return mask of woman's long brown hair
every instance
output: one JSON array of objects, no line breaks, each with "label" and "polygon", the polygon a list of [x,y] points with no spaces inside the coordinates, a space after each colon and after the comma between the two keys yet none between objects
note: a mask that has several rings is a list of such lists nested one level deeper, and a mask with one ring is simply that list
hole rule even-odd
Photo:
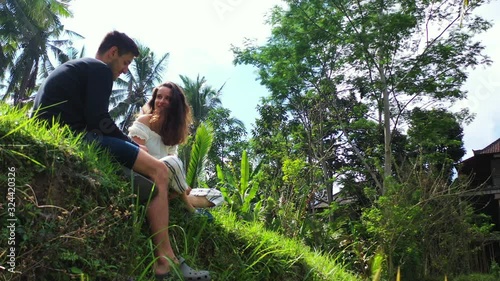
[{"label": "woman's long brown hair", "polygon": [[191,111],[184,93],[181,87],[172,82],[166,82],[154,88],[152,97],[143,107],[143,112],[146,114],[153,114],[150,123],[160,119],[160,116],[155,111],[155,102],[159,88],[166,87],[171,89],[171,95],[169,103],[169,107],[164,109],[162,113],[165,117],[161,125],[159,134],[162,138],[162,142],[166,145],[176,145],[185,142],[189,133],[189,127],[192,121]]}]

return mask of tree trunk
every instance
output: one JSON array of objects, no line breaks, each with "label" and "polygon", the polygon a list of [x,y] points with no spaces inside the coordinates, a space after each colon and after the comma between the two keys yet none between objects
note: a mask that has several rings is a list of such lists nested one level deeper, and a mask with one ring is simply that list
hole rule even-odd
[{"label": "tree trunk", "polygon": [[[385,66],[384,62],[385,60],[386,54],[384,54],[384,50],[379,48],[378,51],[378,58],[379,62],[378,69],[382,86],[383,104],[384,140],[384,176],[383,180],[382,185],[381,195],[384,195],[387,189],[387,180],[392,174],[392,164],[391,141],[391,134],[390,109],[389,94],[385,72]],[[380,0],[379,20],[383,18],[384,8],[384,1]],[[383,34],[380,39],[382,43],[385,39]]]},{"label": "tree trunk", "polygon": [[390,111],[389,94],[387,88],[385,74],[383,71],[383,66],[382,64],[380,70],[381,80],[384,88],[383,88],[384,122],[384,177],[383,181],[381,194],[384,195],[387,188],[386,183],[387,178],[392,175],[392,167],[391,138],[391,132],[390,115]]}]

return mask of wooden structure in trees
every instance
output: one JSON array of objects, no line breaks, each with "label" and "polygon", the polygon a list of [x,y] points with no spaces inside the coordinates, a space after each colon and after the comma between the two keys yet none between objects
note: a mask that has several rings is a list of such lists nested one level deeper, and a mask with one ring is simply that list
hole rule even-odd
[{"label": "wooden structure in trees", "polygon": [[[495,141],[484,148],[477,150],[473,150],[474,155],[461,163],[459,170],[459,176],[470,177],[470,185],[471,191],[466,194],[471,201],[476,211],[490,216],[494,225],[493,231],[500,231],[500,138]],[[492,238],[484,246],[479,258],[479,264],[482,264],[483,270],[488,270],[492,260],[500,264],[500,240]]]}]

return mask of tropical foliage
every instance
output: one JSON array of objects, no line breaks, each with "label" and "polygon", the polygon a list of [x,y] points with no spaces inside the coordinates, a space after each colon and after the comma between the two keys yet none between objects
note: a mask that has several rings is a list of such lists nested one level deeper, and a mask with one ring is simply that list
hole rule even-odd
[{"label": "tropical foliage", "polygon": [[213,131],[210,125],[204,123],[200,123],[195,134],[195,138],[190,150],[191,152],[187,172],[186,178],[188,185],[192,188],[198,187],[200,182],[202,183],[206,181],[205,175],[205,169],[207,157],[209,151],[212,145],[213,139]]},{"label": "tropical foliage", "polygon": [[3,75],[9,74],[7,85],[7,94],[4,95],[3,100],[11,98],[14,105],[26,100],[36,87],[39,74],[45,76],[55,68],[51,59],[52,55],[60,64],[70,59],[67,53],[75,53],[75,49],[71,47],[71,37],[82,37],[75,32],[65,30],[60,21],[60,17],[71,17],[68,7],[70,0],[59,1],[55,0],[37,0],[33,1],[19,0],[7,0],[0,3],[0,79],[7,78]]},{"label": "tropical foliage", "polygon": [[200,123],[206,120],[208,115],[211,110],[217,108],[221,106],[221,102],[220,98],[223,85],[217,90],[210,86],[206,84],[207,80],[203,77],[197,76],[196,80],[193,80],[184,75],[180,75],[183,84],[183,88],[187,98],[188,102],[192,109],[193,118],[194,120],[193,131],[196,131],[196,129]]},{"label": "tropical foliage", "polygon": [[257,179],[259,175],[259,166],[252,170],[251,167],[246,150],[244,150],[241,157],[240,174],[238,179],[236,171],[234,167],[224,170],[219,166],[217,166],[217,171],[218,185],[223,195],[225,200],[228,204],[230,209],[244,219],[249,221],[258,220],[260,215],[263,201],[258,199],[257,194],[259,187]]},{"label": "tropical foliage", "polygon": [[[289,0],[286,7],[275,7],[269,20],[273,33],[266,43],[260,46],[248,40],[243,47],[234,47],[235,63],[252,65],[258,68],[260,81],[270,90],[270,96],[259,105],[259,118],[252,132],[256,157],[265,159],[261,184],[266,186],[273,200],[268,200],[266,209],[276,216],[284,205],[297,212],[307,207],[313,212],[320,205],[324,214],[310,217],[323,221],[324,235],[314,231],[315,223],[306,223],[310,214],[300,217],[282,216],[300,222],[295,229],[306,230],[298,232],[288,231],[291,235],[306,235],[315,246],[325,251],[342,251],[342,258],[363,272],[377,248],[387,257],[385,264],[387,279],[395,276],[394,265],[401,264],[404,270],[420,270],[422,278],[444,271],[464,272],[468,268],[458,262],[463,257],[457,252],[445,271],[441,269],[442,264],[426,264],[430,251],[418,243],[418,237],[395,228],[376,236],[372,229],[382,230],[384,224],[380,221],[367,225],[370,211],[379,210],[382,220],[394,219],[392,225],[406,226],[412,222],[417,229],[432,228],[435,233],[448,234],[442,216],[429,227],[424,221],[406,221],[413,213],[437,213],[446,208],[440,203],[424,204],[414,200],[423,194],[439,196],[431,191],[435,188],[450,195],[449,200],[460,200],[460,193],[451,185],[453,165],[463,157],[462,124],[472,118],[466,110],[456,113],[448,112],[450,106],[467,95],[462,86],[467,78],[467,69],[480,65],[488,65],[492,62],[483,54],[484,46],[473,37],[488,29],[492,24],[470,13],[484,2],[472,2],[463,12],[463,26],[459,24],[461,2],[391,1],[297,1]],[[470,235],[463,244],[471,256],[474,239],[482,239],[482,234],[475,231],[474,219],[465,215],[459,219]],[[416,243],[411,254],[403,254],[406,250],[386,241],[392,231],[407,244]],[[400,206],[411,205],[398,216],[391,206]],[[386,200],[396,200],[400,191],[404,202],[385,204]],[[294,171],[300,171],[301,177],[284,177]],[[340,186],[343,192],[334,196],[333,189]],[[432,254],[438,256],[449,253],[443,249]],[[269,219],[270,227],[283,226]],[[433,236],[426,240],[428,244],[436,243]],[[436,184],[418,186],[424,182]],[[414,175],[418,180],[406,176]]]},{"label": "tropical foliage", "polygon": [[240,161],[243,151],[248,148],[248,142],[246,139],[247,134],[245,126],[241,120],[231,116],[231,111],[228,109],[221,106],[210,111],[207,117],[207,122],[210,122],[214,128],[214,136],[213,147],[210,151],[208,156],[210,160],[207,167],[211,171],[215,171],[217,165],[223,167],[230,163],[237,166]]},{"label": "tropical foliage", "polygon": [[[242,152],[247,147],[245,126],[242,121],[231,116],[231,111],[222,106],[221,97],[224,84],[216,91],[212,86],[208,85],[205,77],[197,76],[195,81],[186,76],[181,75],[180,77],[183,83],[183,88],[191,108],[194,122],[191,129],[192,132],[196,132],[198,127],[202,122],[206,122],[210,124],[214,132],[212,147],[208,153],[208,160],[205,167],[215,175],[216,165],[224,166],[228,162],[238,163]],[[188,148],[192,145],[189,140],[186,146],[184,146],[180,153],[185,160],[190,153]],[[216,180],[213,176],[207,183],[212,186],[216,184]]]}]

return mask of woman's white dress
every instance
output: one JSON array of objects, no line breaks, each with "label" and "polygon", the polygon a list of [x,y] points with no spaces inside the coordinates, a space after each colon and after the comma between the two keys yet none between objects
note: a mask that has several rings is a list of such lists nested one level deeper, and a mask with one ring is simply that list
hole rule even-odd
[{"label": "woman's white dress", "polygon": [[[129,137],[137,137],[145,141],[145,146],[147,147],[149,154],[162,161],[166,164],[169,170],[169,187],[179,193],[183,193],[188,187],[185,177],[185,170],[182,162],[178,157],[178,145],[170,146],[164,145],[160,136],[146,125],[135,120],[129,130]],[[220,191],[213,188],[197,188],[191,190],[190,195],[195,196],[205,196],[212,203],[217,206],[223,203],[224,200]]]}]

